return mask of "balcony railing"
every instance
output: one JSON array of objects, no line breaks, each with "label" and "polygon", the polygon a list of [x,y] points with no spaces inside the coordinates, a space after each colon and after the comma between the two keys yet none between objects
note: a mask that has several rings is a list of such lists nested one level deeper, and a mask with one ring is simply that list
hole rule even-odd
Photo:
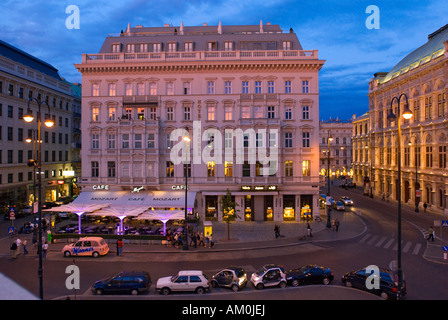
[{"label": "balcony railing", "polygon": [[318,59],[318,50],[267,50],[265,51],[206,51],[184,52],[167,52],[127,53],[114,53],[92,54],[83,54],[82,63],[106,63],[159,62],[182,61],[214,61],[249,60],[314,60]]}]

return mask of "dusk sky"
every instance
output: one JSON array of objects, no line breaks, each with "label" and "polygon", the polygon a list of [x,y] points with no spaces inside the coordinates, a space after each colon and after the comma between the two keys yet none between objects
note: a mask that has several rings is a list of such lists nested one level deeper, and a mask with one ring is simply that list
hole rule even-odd
[{"label": "dusk sky", "polygon": [[[447,24],[448,0],[417,1],[413,0],[371,0],[367,1],[319,0],[218,0],[210,1],[190,0],[186,1],[172,0],[87,1],[63,0],[40,1],[32,0],[2,0],[0,7],[0,39],[56,67],[62,77],[72,82],[81,82],[81,75],[73,65],[81,62],[82,53],[97,53],[107,35],[119,33],[126,28],[128,23],[148,27],[160,27],[167,23],[177,27],[183,22],[184,26],[218,25],[220,20],[223,25],[259,25],[260,21],[278,24],[286,33],[292,27],[305,50],[319,49],[319,58],[327,61],[320,73],[320,119],[338,118],[344,120],[350,119],[352,114],[361,115],[368,110],[368,83],[375,72],[387,72],[410,52],[426,43],[428,35]],[[70,5],[76,5],[80,12],[80,29],[66,29],[66,20],[69,16],[65,9]],[[365,13],[368,5],[376,5],[379,9],[379,29],[367,29],[366,21],[372,13]]]}]

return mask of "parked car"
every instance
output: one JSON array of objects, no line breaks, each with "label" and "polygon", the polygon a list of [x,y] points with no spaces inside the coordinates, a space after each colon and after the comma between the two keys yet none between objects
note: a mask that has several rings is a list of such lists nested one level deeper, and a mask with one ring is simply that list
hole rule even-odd
[{"label": "parked car", "polygon": [[[379,289],[368,289],[366,286],[366,282],[368,275],[365,268],[358,270],[349,272],[342,276],[341,282],[347,287],[351,287],[367,291],[380,296],[385,299],[397,298],[398,288],[398,283],[394,281],[395,276],[392,271],[384,268],[379,268],[380,274]],[[406,293],[406,283],[403,279],[403,284],[400,291],[403,297]]]},{"label": "parked car", "polygon": [[229,267],[220,271],[211,278],[211,284],[214,289],[219,286],[222,287],[230,288],[233,292],[237,292],[245,287],[247,283],[247,277],[246,273],[244,269],[239,267]]},{"label": "parked car", "polygon": [[186,291],[186,292],[190,291],[195,292],[198,294],[202,294],[209,289],[210,284],[208,279],[202,271],[192,270],[186,271],[179,271],[178,275],[172,276],[159,278],[156,285],[156,290],[162,294],[167,295],[174,291]]},{"label": "parked car", "polygon": [[105,255],[109,252],[109,248],[107,244],[103,238],[99,237],[85,237],[81,238],[75,243],[64,246],[62,252],[65,257],[76,256],[89,256],[98,257],[101,255]]},{"label": "parked car", "polygon": [[151,284],[151,278],[148,272],[142,271],[123,271],[111,277],[105,279],[99,280],[94,283],[91,288],[92,293],[98,295],[116,293],[137,295],[149,291]]},{"label": "parked car", "polygon": [[332,271],[328,268],[323,267],[315,265],[306,265],[297,269],[293,269],[289,270],[286,274],[287,283],[295,287],[300,285],[313,284],[320,284],[329,285],[334,278]]},{"label": "parked car", "polygon": [[353,201],[347,196],[344,196],[340,198],[340,201],[346,206],[351,206],[353,205]]},{"label": "parked car", "polygon": [[337,201],[333,203],[333,208],[339,211],[344,211],[345,209],[345,207],[342,201]]},{"label": "parked car", "polygon": [[271,264],[262,266],[257,272],[253,273],[250,280],[254,286],[258,289],[262,289],[265,287],[279,286],[279,287],[283,288],[287,285],[286,275],[283,266]]}]

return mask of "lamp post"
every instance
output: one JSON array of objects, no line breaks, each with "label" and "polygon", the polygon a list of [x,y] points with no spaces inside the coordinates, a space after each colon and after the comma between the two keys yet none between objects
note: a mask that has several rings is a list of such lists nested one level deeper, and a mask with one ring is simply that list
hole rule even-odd
[{"label": "lamp post", "polygon": [[[50,117],[50,107],[46,101],[41,101],[35,98],[30,98],[28,102],[28,108],[26,113],[23,118],[26,122],[32,122],[34,118],[33,114],[30,108],[30,104],[33,100],[37,103],[38,107],[37,120],[38,124],[37,135],[38,146],[37,161],[38,183],[38,232],[38,245],[39,261],[38,268],[39,290],[39,296],[42,301],[43,299],[43,265],[42,261],[43,257],[42,244],[42,171],[42,152],[41,133],[42,129],[41,112],[41,106],[45,103],[48,107],[48,114],[45,119],[45,124],[47,127],[51,127],[55,124]],[[36,161],[31,162],[36,166]]]},{"label": "lamp post", "polygon": [[[398,183],[397,187],[399,191],[398,192],[398,212],[397,231],[398,236],[397,261],[397,266],[398,286],[397,299],[399,299],[401,294],[401,290],[403,278],[402,272],[401,261],[401,221],[401,120],[401,116],[405,119],[410,119],[413,114],[409,109],[408,102],[408,98],[406,94],[402,93],[399,97],[393,97],[391,101],[391,106],[389,115],[387,117],[388,120],[397,120],[397,126],[398,130],[397,137],[398,157],[397,161],[398,167],[398,173],[397,177]],[[401,115],[400,109],[400,102],[402,97],[406,98],[405,99],[405,109]],[[398,103],[397,116],[393,112],[393,104],[396,99]]]},{"label": "lamp post", "polygon": [[185,142],[186,146],[185,151],[186,149],[186,160],[184,164],[185,186],[185,204],[184,227],[183,234],[184,232],[183,250],[189,250],[188,237],[188,231],[187,218],[188,214],[187,210],[187,206],[188,184],[188,174],[189,152],[189,143],[191,140],[188,133],[188,128],[186,128],[186,130],[187,134],[182,138]]},{"label": "lamp post", "polygon": [[[330,131],[328,131],[327,146],[327,189],[327,202],[329,202],[330,190],[330,141],[334,140],[333,139],[330,135]],[[327,209],[327,228],[330,228],[331,226],[331,201],[330,204]]]},{"label": "lamp post", "polygon": [[33,168],[33,205],[32,205],[34,224],[33,232],[33,236],[36,240],[37,238],[37,229],[36,227],[38,223],[35,210],[34,207],[34,203],[36,203],[37,196],[36,193],[36,169],[38,156],[36,153],[36,143],[40,143],[42,142],[37,140],[37,130],[31,128],[32,136],[27,138],[25,141],[28,143],[33,143],[33,148],[32,157],[33,158],[28,160],[28,166],[32,166]]}]

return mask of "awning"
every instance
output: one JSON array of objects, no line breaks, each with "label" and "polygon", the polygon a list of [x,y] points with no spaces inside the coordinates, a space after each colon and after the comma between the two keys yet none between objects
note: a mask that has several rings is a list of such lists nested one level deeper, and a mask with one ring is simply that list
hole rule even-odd
[{"label": "awning", "polygon": [[183,220],[185,217],[185,211],[181,210],[148,210],[137,216],[137,219],[156,220]]},{"label": "awning", "polygon": [[124,217],[133,216],[137,216],[143,212],[148,208],[146,207],[136,207],[120,206],[112,205],[110,206],[102,209],[88,214],[88,215],[97,216],[113,216],[121,218]]}]

